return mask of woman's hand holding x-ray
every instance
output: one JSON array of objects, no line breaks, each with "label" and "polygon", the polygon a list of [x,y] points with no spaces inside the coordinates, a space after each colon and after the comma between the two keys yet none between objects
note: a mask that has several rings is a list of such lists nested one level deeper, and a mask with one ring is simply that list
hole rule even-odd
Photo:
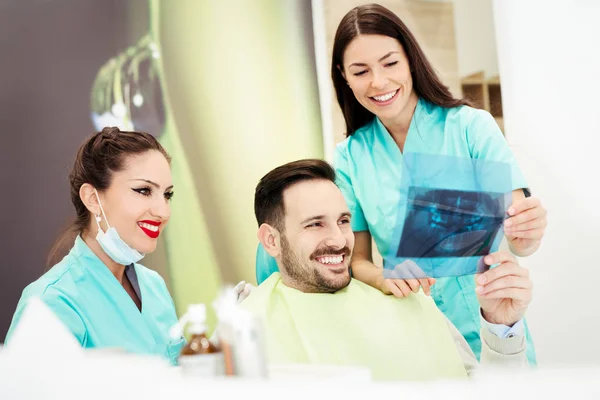
[{"label": "woman's hand holding x-ray", "polygon": [[532,297],[532,283],[529,277],[529,272],[526,268],[519,266],[515,257],[508,252],[502,251],[485,256],[484,262],[488,265],[498,265],[484,273],[476,275],[476,291],[484,319],[491,323],[511,326],[523,318],[530,302]]},{"label": "woman's hand holding x-ray", "polygon": [[384,278],[380,290],[385,294],[392,294],[397,297],[406,297],[413,293],[417,293],[421,286],[426,295],[430,296],[430,287],[435,284],[436,280],[435,278],[426,277],[424,272],[414,261],[408,260],[397,265],[393,270],[383,270]]},{"label": "woman's hand holding x-ray", "polygon": [[531,197],[517,200],[509,207],[508,212],[510,216],[504,223],[504,232],[513,252],[519,256],[523,257],[533,254],[539,247],[547,225],[547,211],[543,208],[539,199]]}]

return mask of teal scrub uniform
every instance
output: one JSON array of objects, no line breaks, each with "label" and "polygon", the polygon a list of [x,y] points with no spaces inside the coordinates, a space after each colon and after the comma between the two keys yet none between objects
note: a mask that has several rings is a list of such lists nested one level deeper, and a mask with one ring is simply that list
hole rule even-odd
[{"label": "teal scrub uniform", "polygon": [[169,329],[178,321],[173,301],[163,280],[159,274],[139,264],[133,264],[131,274],[138,283],[132,282],[134,288],[139,287],[139,296],[142,306],[140,311],[127,292],[101,260],[94,254],[81,238],[77,236],[74,246],[66,257],[36,281],[27,286],[23,291],[6,338],[6,344],[10,346],[10,339],[30,298],[38,297],[49,307],[66,326],[84,348],[118,348],[133,353],[159,355],[175,365],[180,351],[185,341],[183,337],[172,341],[169,335]]},{"label": "teal scrub uniform", "polygon": [[[377,117],[336,146],[334,163],[337,177],[336,182],[343,193],[352,214],[352,231],[370,231],[380,254],[387,254],[395,226],[394,218],[399,201],[404,163],[403,154],[385,127]],[[527,189],[527,184],[505,139],[494,119],[488,112],[466,106],[443,108],[419,98],[409,129],[403,153],[423,154],[470,158],[507,163],[510,167],[512,189]],[[478,359],[481,351],[479,304],[475,292],[474,275],[454,277],[440,277],[432,288],[431,295],[438,307],[453,323],[465,338]],[[257,253],[257,279],[259,283],[277,269],[276,263],[260,246]],[[535,351],[526,322],[527,355],[531,366],[536,364]]]}]

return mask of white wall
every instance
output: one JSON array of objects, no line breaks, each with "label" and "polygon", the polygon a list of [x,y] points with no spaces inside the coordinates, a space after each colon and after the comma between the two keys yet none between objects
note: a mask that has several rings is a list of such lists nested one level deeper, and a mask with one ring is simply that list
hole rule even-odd
[{"label": "white wall", "polygon": [[528,179],[535,196],[539,197],[549,212],[549,224],[542,248],[534,255],[521,261],[531,268],[534,284],[534,300],[530,309],[529,318],[540,362],[544,364],[569,363],[600,363],[600,257],[596,250],[600,248],[600,218],[598,186],[600,182],[600,55],[598,51],[600,2],[587,0],[573,0],[566,2],[535,0],[493,0],[500,74],[502,78],[505,124],[509,142],[513,147]]},{"label": "white wall", "polygon": [[496,43],[493,20],[492,0],[454,0],[454,18],[459,77],[463,77],[479,71],[485,71],[488,78],[498,74]]}]

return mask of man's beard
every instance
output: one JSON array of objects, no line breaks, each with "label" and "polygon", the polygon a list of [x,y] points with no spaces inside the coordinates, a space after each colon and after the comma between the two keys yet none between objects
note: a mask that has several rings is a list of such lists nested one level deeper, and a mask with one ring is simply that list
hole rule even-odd
[{"label": "man's beard", "polygon": [[[282,260],[282,267],[290,280],[296,285],[299,290],[306,293],[334,293],[348,286],[351,280],[347,267],[345,272],[339,275],[339,279],[326,278],[319,269],[304,264],[300,258],[291,248],[285,236],[281,234]],[[343,255],[349,259],[351,255],[351,251],[346,247],[340,250],[335,250],[328,248],[322,248],[317,250],[311,255],[310,260],[315,260],[316,257],[327,254],[332,255]]]}]

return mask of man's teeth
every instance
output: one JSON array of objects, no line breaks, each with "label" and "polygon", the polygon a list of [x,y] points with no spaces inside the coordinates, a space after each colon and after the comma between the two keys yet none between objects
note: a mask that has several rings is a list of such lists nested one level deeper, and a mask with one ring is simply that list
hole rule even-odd
[{"label": "man's teeth", "polygon": [[336,256],[324,257],[318,258],[318,260],[320,263],[327,264],[338,264],[342,263],[343,259],[343,256],[339,255],[341,256]]},{"label": "man's teeth", "polygon": [[374,96],[373,98],[378,101],[383,102],[389,100],[395,95],[397,91],[395,91],[385,95],[379,96]]},{"label": "man's teeth", "polygon": [[146,223],[138,223],[139,226],[151,231],[154,232],[158,231],[158,226],[151,225]]}]

